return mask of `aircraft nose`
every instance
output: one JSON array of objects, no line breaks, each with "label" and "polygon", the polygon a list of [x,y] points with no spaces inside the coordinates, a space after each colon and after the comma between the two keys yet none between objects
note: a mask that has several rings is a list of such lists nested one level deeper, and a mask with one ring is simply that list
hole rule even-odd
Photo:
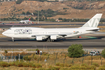
[{"label": "aircraft nose", "polygon": [[9,32],[5,31],[1,34],[7,36],[9,34],[7,33]]},{"label": "aircraft nose", "polygon": [[5,35],[5,32],[3,32],[2,35]]},{"label": "aircraft nose", "polygon": [[12,35],[9,33],[13,32],[11,30],[7,30],[3,32],[2,35],[10,37],[8,36]]}]

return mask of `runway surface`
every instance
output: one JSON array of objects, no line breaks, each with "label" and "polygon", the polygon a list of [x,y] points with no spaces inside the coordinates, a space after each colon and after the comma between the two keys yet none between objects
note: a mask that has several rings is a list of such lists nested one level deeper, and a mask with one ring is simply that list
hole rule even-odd
[{"label": "runway surface", "polygon": [[13,42],[12,43],[11,38],[0,38],[0,48],[25,48],[23,49],[30,48],[68,48],[70,45],[75,44],[82,44],[84,49],[88,48],[89,49],[95,49],[93,48],[100,49],[104,49],[105,47],[105,38],[101,39],[96,39],[82,38],[73,38],[61,39],[54,42],[48,42],[42,41],[44,42],[38,42],[33,39],[15,39],[15,42]]},{"label": "runway surface", "polygon": [[[57,24],[59,23],[55,24],[50,23],[52,24],[13,24],[7,23],[5,24],[0,24],[0,28],[4,28],[17,27],[34,27],[32,26],[37,27],[41,26],[39,27],[43,26],[47,26],[52,25],[50,26],[54,25],[58,26],[57,25],[61,26],[59,25],[66,25],[67,28],[68,25],[69,25],[70,28],[70,25],[73,27],[81,27],[83,24],[59,24],[61,23]],[[99,26],[105,26],[105,24],[99,24]],[[64,26],[62,26],[64,27],[66,27]]]}]

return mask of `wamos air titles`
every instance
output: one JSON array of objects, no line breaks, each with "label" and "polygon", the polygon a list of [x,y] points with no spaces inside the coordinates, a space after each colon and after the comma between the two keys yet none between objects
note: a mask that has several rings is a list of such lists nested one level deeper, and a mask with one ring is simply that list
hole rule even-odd
[{"label": "wamos air titles", "polygon": [[81,27],[77,28],[44,28],[30,27],[12,27],[9,29],[3,32],[2,34],[8,37],[11,37],[14,42],[14,38],[34,38],[38,41],[46,40],[47,41],[53,41],[58,39],[59,38],[72,37],[77,36],[88,33],[93,33],[99,30],[99,28],[97,27],[101,18],[102,14],[100,13],[98,14],[97,14],[93,17]]}]

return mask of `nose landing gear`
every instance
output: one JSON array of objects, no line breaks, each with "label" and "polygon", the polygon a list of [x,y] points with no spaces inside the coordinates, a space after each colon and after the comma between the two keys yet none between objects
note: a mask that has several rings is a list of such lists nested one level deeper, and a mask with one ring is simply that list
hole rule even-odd
[{"label": "nose landing gear", "polygon": [[12,36],[12,40],[14,43],[14,38]]}]

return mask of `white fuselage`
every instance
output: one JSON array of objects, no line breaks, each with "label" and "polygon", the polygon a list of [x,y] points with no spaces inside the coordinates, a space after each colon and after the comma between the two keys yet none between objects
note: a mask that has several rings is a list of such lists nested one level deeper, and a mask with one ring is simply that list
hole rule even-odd
[{"label": "white fuselage", "polygon": [[65,35],[65,37],[70,37],[77,36],[82,34],[91,33],[95,31],[86,31],[89,30],[98,29],[96,28],[85,28],[87,27],[83,28],[41,28],[27,27],[13,27],[9,29],[2,33],[4,35],[9,37],[18,38],[33,38],[33,35],[35,39],[35,36],[45,36],[43,37],[48,36],[55,35],[59,37],[63,35]]}]

